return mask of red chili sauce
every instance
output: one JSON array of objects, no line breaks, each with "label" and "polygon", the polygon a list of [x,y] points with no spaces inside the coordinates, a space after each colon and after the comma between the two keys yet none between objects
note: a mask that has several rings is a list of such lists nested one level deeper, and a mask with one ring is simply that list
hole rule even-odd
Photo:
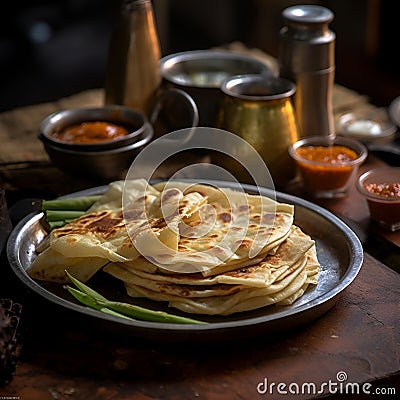
[{"label": "red chili sauce", "polygon": [[84,123],[69,126],[51,134],[55,139],[69,143],[89,144],[103,142],[113,140],[129,134],[129,130],[124,127],[112,123],[99,121],[94,121],[92,122],[82,122]]},{"label": "red chili sauce", "polygon": [[356,152],[344,146],[336,145],[331,146],[305,146],[297,149],[296,153],[305,160],[316,162],[319,164],[316,164],[298,161],[300,169],[303,176],[304,183],[312,190],[333,190],[341,188],[345,186],[353,171],[353,166],[347,163],[359,158]]}]

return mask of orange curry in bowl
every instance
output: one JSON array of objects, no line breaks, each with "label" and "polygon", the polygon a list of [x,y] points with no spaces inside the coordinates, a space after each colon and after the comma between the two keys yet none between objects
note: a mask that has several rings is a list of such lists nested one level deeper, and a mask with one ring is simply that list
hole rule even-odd
[{"label": "orange curry in bowl", "polygon": [[303,160],[298,160],[298,164],[304,180],[308,187],[315,190],[334,190],[345,186],[352,174],[354,166],[350,162],[358,159],[358,154],[354,151],[347,147],[342,145],[322,146],[304,146],[296,149],[296,155]]},{"label": "orange curry in bowl", "polygon": [[109,141],[126,136],[130,133],[128,129],[122,126],[108,122],[98,121],[89,121],[69,126],[54,132],[50,135],[55,139],[68,143],[85,144],[91,144]]}]

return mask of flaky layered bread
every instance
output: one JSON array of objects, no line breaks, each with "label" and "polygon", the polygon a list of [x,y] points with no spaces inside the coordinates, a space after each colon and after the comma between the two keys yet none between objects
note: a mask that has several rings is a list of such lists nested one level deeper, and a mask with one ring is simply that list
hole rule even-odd
[{"label": "flaky layered bread", "polygon": [[169,305],[189,313],[226,315],[258,308],[273,304],[290,304],[303,295],[309,285],[318,283],[319,266],[314,240],[294,224],[294,206],[278,202],[265,196],[249,194],[227,188],[219,188],[204,184],[192,184],[172,181],[151,186],[143,179],[124,182],[120,181],[110,184],[105,194],[81,217],[66,225],[51,232],[48,247],[41,251],[28,272],[32,278],[60,282],[65,282],[65,269],[84,283],[101,269],[123,282],[129,295],[133,297],[146,297],[154,300],[167,301]]}]

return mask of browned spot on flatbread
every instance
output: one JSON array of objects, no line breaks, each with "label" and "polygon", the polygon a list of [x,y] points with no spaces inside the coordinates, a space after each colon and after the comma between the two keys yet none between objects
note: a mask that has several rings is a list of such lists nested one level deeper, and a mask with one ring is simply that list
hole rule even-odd
[{"label": "browned spot on flatbread", "polygon": [[248,251],[251,247],[253,243],[253,241],[249,239],[244,239],[236,242],[237,245],[239,245],[238,250],[244,250]]},{"label": "browned spot on flatbread", "polygon": [[285,219],[284,216],[278,213],[279,214],[269,213],[265,213],[262,217],[262,223],[273,223],[274,221],[280,225],[281,223],[283,224]]},{"label": "browned spot on flatbread", "polygon": [[225,272],[224,275],[234,277],[240,278],[242,277],[246,277],[250,276],[252,272],[256,270],[256,268],[254,268],[250,266],[251,267],[247,267],[238,269],[231,271]]},{"label": "browned spot on flatbread", "polygon": [[255,207],[249,204],[242,204],[238,206],[238,210],[241,211],[249,211]]},{"label": "browned spot on flatbread", "polygon": [[138,219],[141,219],[145,217],[145,212],[143,209],[139,208],[137,209],[132,209],[125,211],[124,212],[124,218],[128,221],[134,221]]},{"label": "browned spot on flatbread", "polygon": [[103,211],[99,212],[96,212],[85,215],[75,220],[71,223],[62,228],[57,229],[54,234],[57,238],[71,234],[82,234],[84,235],[90,233],[105,237],[111,235],[124,227],[123,218],[119,216],[112,216],[112,213],[107,211]]},{"label": "browned spot on flatbread", "polygon": [[[182,297],[189,298],[195,296],[195,292],[206,292],[210,290],[210,286],[204,285],[197,285],[195,286],[191,285],[179,284],[161,283],[157,283],[157,287],[160,292],[164,293],[168,293]],[[218,291],[219,295],[222,296],[230,294],[238,293],[242,288],[238,285],[216,284],[212,286],[212,291]]]},{"label": "browned spot on flatbread", "polygon": [[169,189],[165,191],[164,191],[162,195],[162,201],[165,202],[174,197],[179,196],[181,192],[177,189]]},{"label": "browned spot on flatbread", "polygon": [[216,217],[224,223],[228,223],[232,221],[232,214],[229,212],[222,212],[217,215],[218,216]]},{"label": "browned spot on flatbread", "polygon": [[105,235],[109,235],[115,232],[117,226],[118,228],[123,219],[119,218],[105,217],[98,220],[96,220],[92,222],[87,225],[88,230],[94,233]]},{"label": "browned spot on flatbread", "polygon": [[156,218],[158,219],[153,219],[149,220],[149,224],[150,226],[153,230],[156,229],[156,230],[159,229],[165,228],[167,225],[167,223],[164,218]]}]

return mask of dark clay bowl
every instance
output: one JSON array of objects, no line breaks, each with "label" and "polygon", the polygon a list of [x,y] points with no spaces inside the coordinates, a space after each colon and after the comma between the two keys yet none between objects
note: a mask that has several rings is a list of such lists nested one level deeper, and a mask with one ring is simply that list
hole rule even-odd
[{"label": "dark clay bowl", "polygon": [[[95,108],[82,108],[63,110],[47,116],[40,125],[40,138],[48,155],[53,163],[65,172],[76,176],[92,178],[99,181],[106,181],[122,179],[137,155],[153,138],[153,128],[144,115],[132,109],[122,106],[107,106]],[[63,142],[52,137],[51,133],[62,128],[88,121],[102,121],[114,123],[129,128],[131,133],[121,138],[94,144],[78,144]]]},{"label": "dark clay bowl", "polygon": [[[40,133],[39,137],[43,142],[53,146],[76,151],[102,151],[119,148],[132,144],[144,138],[152,128],[144,115],[137,111],[128,107],[115,105],[92,108],[78,108],[62,110],[51,114],[44,119],[40,126]],[[125,127],[129,131],[128,135],[106,141],[94,143],[72,143],[60,140],[52,136],[53,132],[58,132],[67,127],[87,122],[93,122],[95,121],[111,123]]]}]

